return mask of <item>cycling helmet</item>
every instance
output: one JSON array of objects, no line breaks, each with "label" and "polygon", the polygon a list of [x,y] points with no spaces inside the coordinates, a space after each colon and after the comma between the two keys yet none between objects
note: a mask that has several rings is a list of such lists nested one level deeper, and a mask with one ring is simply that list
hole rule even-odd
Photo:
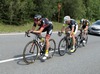
[{"label": "cycling helmet", "polygon": [[43,17],[40,15],[35,15],[34,18],[34,20],[38,20],[37,21],[41,19]]},{"label": "cycling helmet", "polygon": [[81,23],[83,23],[85,19],[81,19],[80,22]]},{"label": "cycling helmet", "polygon": [[65,25],[66,21],[69,21],[71,19],[70,16],[65,16],[64,19],[64,23]]}]

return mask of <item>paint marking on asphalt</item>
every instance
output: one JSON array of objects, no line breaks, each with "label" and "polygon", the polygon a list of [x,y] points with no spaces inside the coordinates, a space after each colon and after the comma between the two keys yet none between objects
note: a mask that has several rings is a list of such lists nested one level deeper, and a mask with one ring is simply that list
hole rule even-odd
[{"label": "paint marking on asphalt", "polygon": [[[3,60],[0,61],[0,65],[2,63],[13,61],[23,59],[23,57],[17,57],[19,58],[14,58]],[[26,58],[29,57],[31,57],[35,55],[34,53],[34,55],[30,55],[26,56]]]},{"label": "paint marking on asphalt", "polygon": [[2,63],[13,61],[18,60],[24,58],[22,57],[17,57],[19,58],[14,58],[3,60],[0,61],[0,65]]},{"label": "paint marking on asphalt", "polygon": [[0,34],[0,36],[7,35],[21,35],[26,33],[6,33],[4,34]]},{"label": "paint marking on asphalt", "polygon": [[[3,60],[0,61],[0,64],[3,63],[9,62],[17,60],[23,59],[23,57],[17,57],[19,58],[14,58]],[[33,55],[29,55],[25,57],[27,58],[28,57],[32,57],[33,56],[37,54],[35,54]],[[57,49],[56,51],[58,51]]]}]

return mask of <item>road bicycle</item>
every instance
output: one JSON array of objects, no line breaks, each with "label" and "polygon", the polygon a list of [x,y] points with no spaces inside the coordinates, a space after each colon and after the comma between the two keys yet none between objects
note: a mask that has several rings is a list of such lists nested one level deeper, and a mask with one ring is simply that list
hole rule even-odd
[{"label": "road bicycle", "polygon": [[[45,37],[42,37],[41,35],[31,32],[34,36],[32,41],[29,41],[26,45],[23,52],[23,59],[26,64],[29,64],[34,63],[37,58],[40,57],[44,56],[45,52],[46,44]],[[49,42],[50,42],[49,51],[49,57],[47,58],[52,58],[55,52],[56,46],[55,40],[54,39],[50,39]],[[28,38],[29,36],[30,38],[29,33],[25,32],[25,34]],[[41,37],[43,39],[41,42]]]},{"label": "road bicycle", "polygon": [[80,32],[78,36],[77,35],[78,39],[78,46],[80,47],[81,46],[85,46],[87,44],[88,40],[88,33],[85,34],[84,30],[80,30]]},{"label": "road bicycle", "polygon": [[[64,34],[65,35],[60,41],[58,45],[58,52],[60,56],[61,56],[65,55],[66,51],[68,53],[74,53],[78,47],[78,46],[77,43],[78,45],[77,37],[75,37],[76,42],[75,45],[75,50],[72,52],[69,51],[71,50],[73,45],[73,40],[71,36],[70,38],[70,33],[69,32]],[[61,32],[58,32],[58,35],[61,36]]]}]

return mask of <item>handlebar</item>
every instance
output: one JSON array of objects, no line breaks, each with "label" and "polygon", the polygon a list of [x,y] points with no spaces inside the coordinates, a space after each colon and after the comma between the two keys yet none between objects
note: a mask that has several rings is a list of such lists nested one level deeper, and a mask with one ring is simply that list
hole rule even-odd
[{"label": "handlebar", "polygon": [[26,37],[30,37],[29,34],[29,32],[25,32],[25,37],[28,36]]},{"label": "handlebar", "polygon": [[62,32],[58,32],[58,36],[62,36],[62,34],[64,34],[68,36],[70,36],[70,32],[69,31],[66,33]]},{"label": "handlebar", "polygon": [[26,33],[25,31],[25,36],[30,37],[29,33],[30,35],[30,33],[36,35],[36,37],[40,39],[43,38],[40,34],[32,32],[28,33],[30,32],[28,30]]}]

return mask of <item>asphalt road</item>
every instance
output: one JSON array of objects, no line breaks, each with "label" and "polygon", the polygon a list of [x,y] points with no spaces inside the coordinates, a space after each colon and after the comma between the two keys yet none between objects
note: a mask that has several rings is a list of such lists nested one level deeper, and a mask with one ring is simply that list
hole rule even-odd
[{"label": "asphalt road", "polygon": [[[22,53],[25,45],[28,41],[32,40],[32,36],[29,38],[25,37],[24,34],[15,34],[1,35],[0,33],[0,74],[100,74],[100,36],[96,36],[90,35],[89,36],[88,44],[85,47],[79,48],[78,49],[75,53],[71,54],[72,55],[67,54],[63,56],[58,56],[60,55],[56,53],[52,59],[49,59],[44,62],[39,61],[41,60],[36,60],[34,64],[27,65],[23,62],[22,57]],[[53,33],[52,37],[50,38],[54,38],[56,42],[57,46],[59,41],[62,37],[58,37],[56,33]]]}]

